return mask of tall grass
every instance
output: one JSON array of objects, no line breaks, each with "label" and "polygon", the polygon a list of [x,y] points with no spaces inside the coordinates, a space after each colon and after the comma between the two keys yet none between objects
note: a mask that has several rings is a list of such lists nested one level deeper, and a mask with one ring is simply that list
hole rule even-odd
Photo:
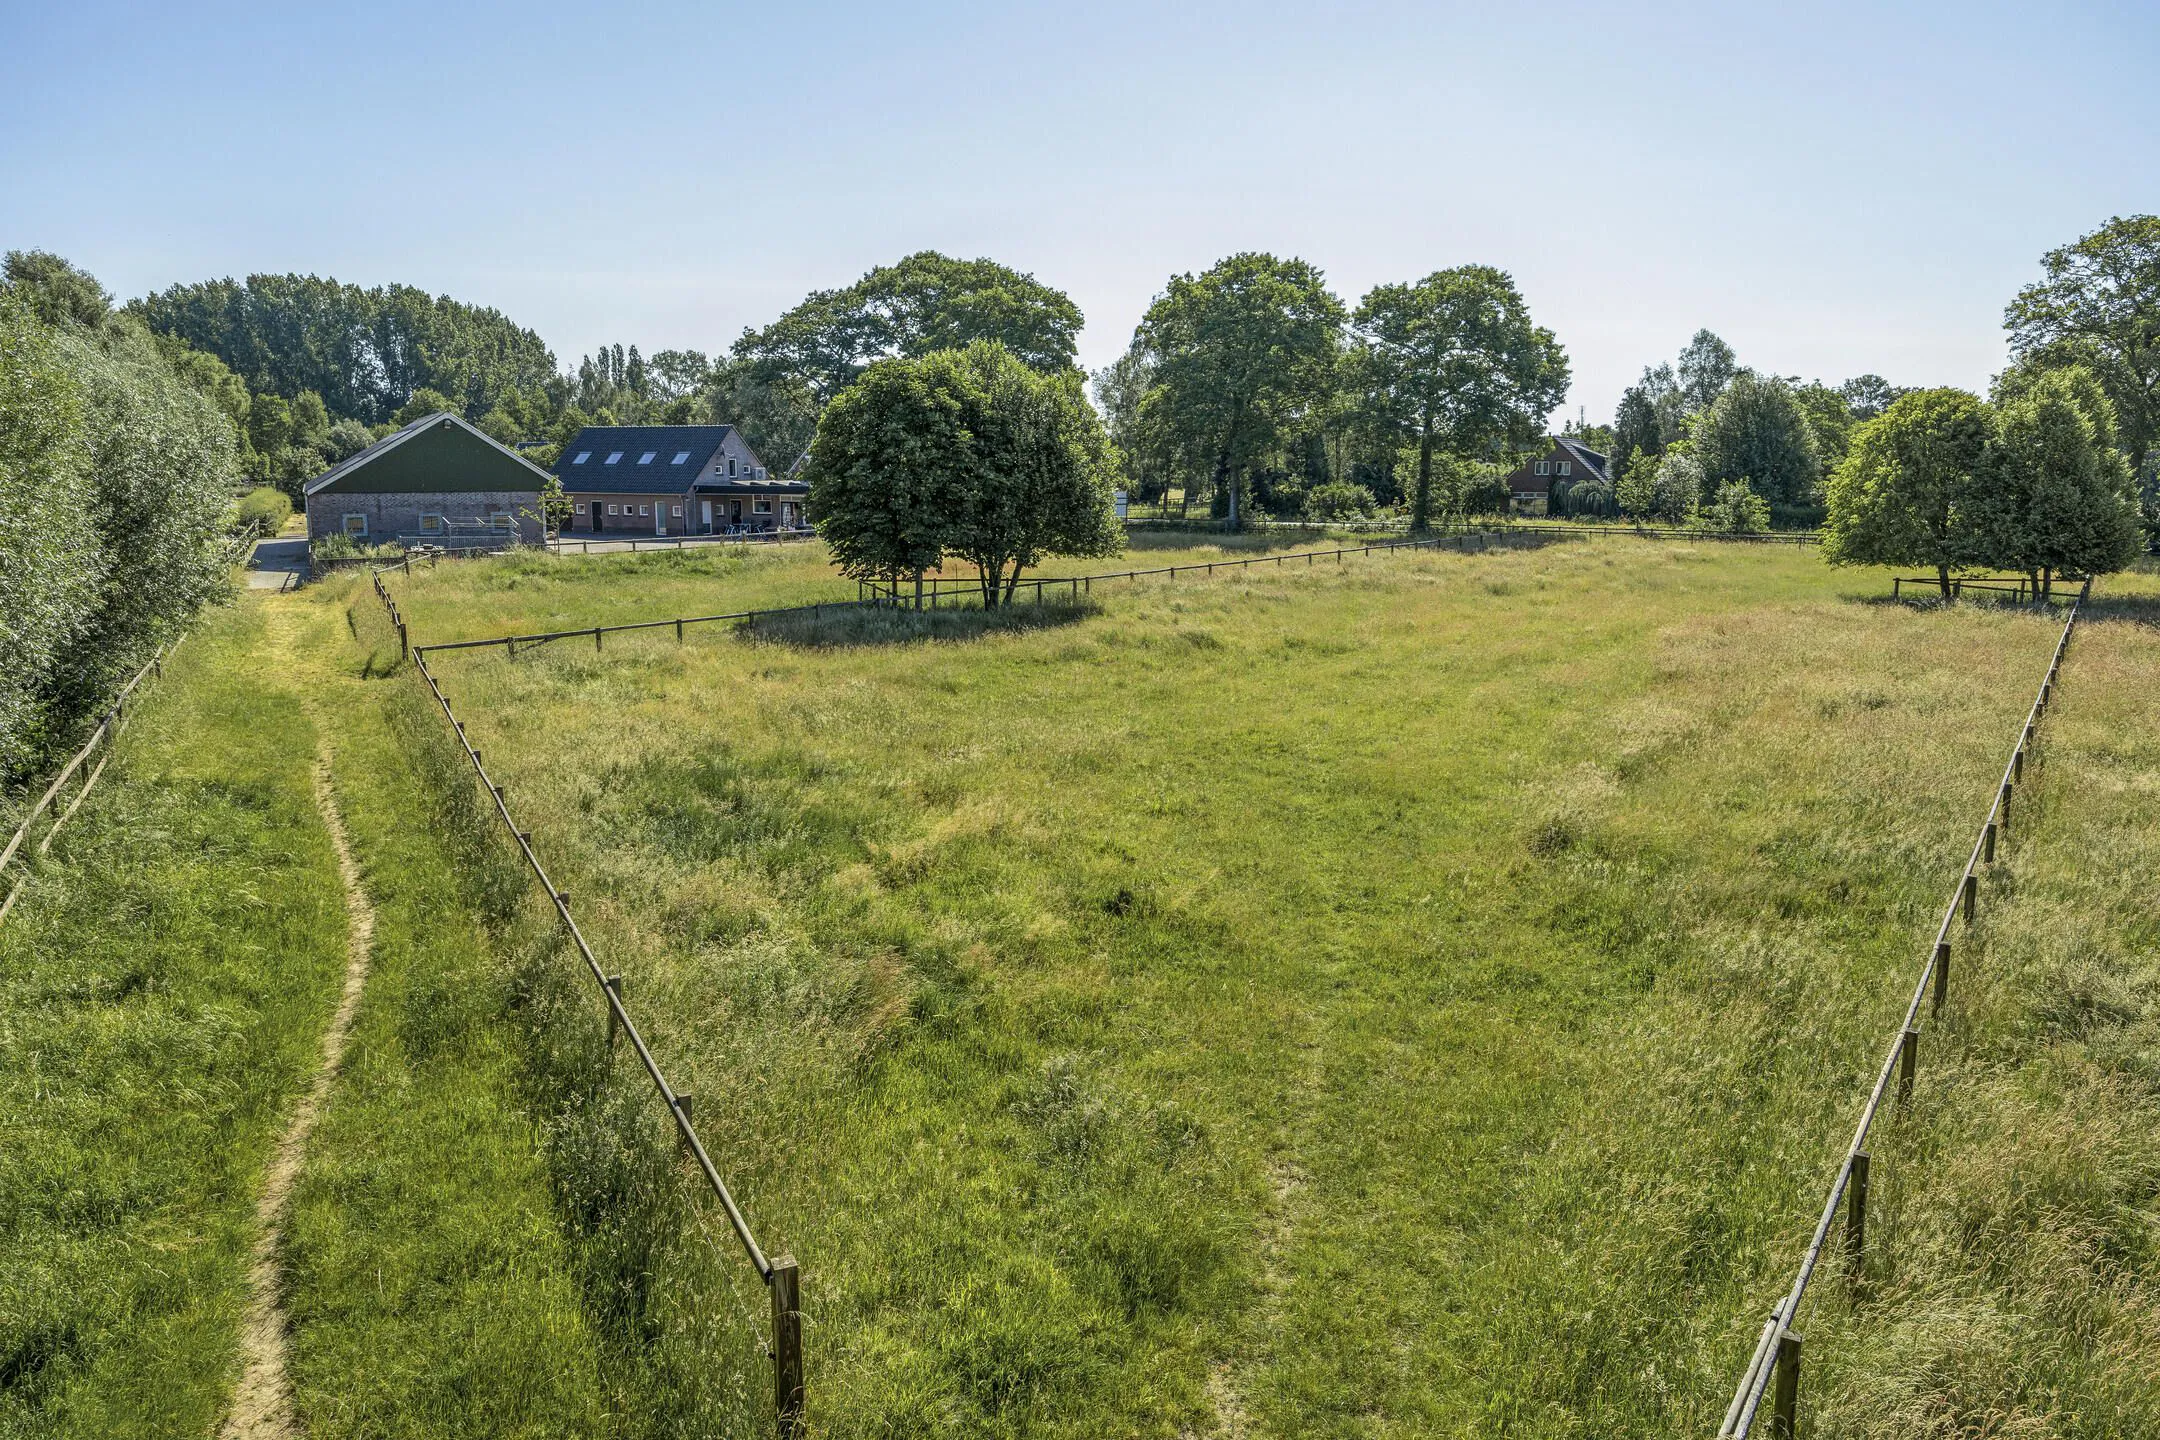
[{"label": "tall grass", "polygon": [[232,1380],[257,1177],[286,1109],[314,1062],[344,968],[345,913],[334,859],[316,818],[309,777],[313,742],[300,705],[254,663],[263,634],[256,612],[213,614],[139,707],[104,777],[0,928],[0,1435],[101,1437],[209,1434]]},{"label": "tall grass", "polygon": [[[804,1259],[814,1417],[827,1433],[1663,1434],[1714,1423],[1769,1295],[1781,1287],[1930,922],[2054,633],[2049,619],[2002,608],[1917,611],[1872,602],[1877,578],[1825,572],[1810,554],[1588,543],[1493,555],[1423,554],[1133,587],[1058,625],[990,634],[753,633],[439,658],[444,683],[682,1085],[765,1241]],[[644,1339],[638,1393],[661,1412],[688,1375],[747,1376],[745,1398],[700,1390],[698,1421],[747,1434],[764,1423],[755,1289],[723,1234],[710,1250],[669,1242],[666,1321]],[[509,588],[477,566],[405,582],[400,599],[422,637],[623,618],[650,556],[589,582],[566,567]],[[739,608],[808,595],[803,556],[704,572],[658,569],[649,615]],[[615,1161],[556,1145],[557,1193],[575,1196]]]}]

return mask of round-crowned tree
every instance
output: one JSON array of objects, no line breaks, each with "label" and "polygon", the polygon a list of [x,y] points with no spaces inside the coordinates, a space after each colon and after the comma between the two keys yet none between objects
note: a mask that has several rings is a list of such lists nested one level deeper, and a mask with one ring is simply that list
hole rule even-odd
[{"label": "round-crowned tree", "polygon": [[1114,451],[1075,371],[1037,372],[996,341],[978,341],[964,348],[875,364],[827,408],[811,446],[809,515],[845,573],[856,579],[897,579],[938,567],[948,555],[975,567],[987,609],[1008,601],[1023,570],[1052,555],[1116,555],[1124,539],[1113,510]]}]

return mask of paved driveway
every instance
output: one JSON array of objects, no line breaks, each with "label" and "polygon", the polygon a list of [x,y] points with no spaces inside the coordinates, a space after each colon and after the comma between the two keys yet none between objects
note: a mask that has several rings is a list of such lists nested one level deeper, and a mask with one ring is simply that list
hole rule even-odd
[{"label": "paved driveway", "polygon": [[297,586],[305,576],[308,562],[308,540],[304,537],[261,539],[253,548],[248,565],[247,580],[248,588],[281,590]]}]

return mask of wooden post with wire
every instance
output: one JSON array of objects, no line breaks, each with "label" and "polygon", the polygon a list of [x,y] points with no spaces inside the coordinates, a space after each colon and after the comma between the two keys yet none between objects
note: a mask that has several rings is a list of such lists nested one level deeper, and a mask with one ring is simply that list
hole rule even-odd
[{"label": "wooden post with wire", "polygon": [[1778,1339],[1776,1353],[1771,1432],[1773,1440],[1795,1440],[1797,1433],[1797,1399],[1801,1354],[1801,1337],[1789,1329],[1784,1329]]},{"label": "wooden post with wire", "polygon": [[782,1440],[796,1440],[804,1431],[804,1383],[801,1332],[799,1267],[791,1254],[774,1256],[768,1281],[772,1307],[772,1347],[778,1432]]},{"label": "wooden post with wire", "polygon": [[1856,1285],[1864,1279],[1864,1265],[1867,1203],[1869,1192],[1871,1159],[1869,1151],[1860,1150],[1853,1153],[1848,1188],[1848,1207],[1846,1229],[1847,1261],[1851,1278]]},{"label": "wooden post with wire", "polygon": [[1915,1029],[1907,1028],[1902,1032],[1899,1049],[1899,1070],[1897,1086],[1897,1101],[1901,1111],[1910,1106],[1914,1089],[1919,1035]]},{"label": "wooden post with wire", "polygon": [[1939,1016],[1945,1002],[1950,975],[1951,946],[1946,939],[1936,944],[1933,960],[1932,1006],[1934,1014]]}]

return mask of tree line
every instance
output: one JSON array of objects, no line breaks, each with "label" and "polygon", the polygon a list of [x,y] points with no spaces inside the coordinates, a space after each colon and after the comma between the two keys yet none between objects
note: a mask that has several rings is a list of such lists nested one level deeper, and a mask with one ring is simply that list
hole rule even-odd
[{"label": "tree line", "polygon": [[1988,399],[1950,387],[1905,393],[1853,432],[1847,457],[1830,478],[1825,553],[1835,563],[1926,566],[1948,595],[1953,571],[2005,570],[2029,576],[2045,591],[2059,574],[2099,574],[2122,568],[2145,546],[2160,546],[2160,225],[2160,216],[2121,217],[2041,258],[2044,279],[2020,290],[2004,314],[2013,364],[1994,379]]},{"label": "tree line", "polygon": [[112,311],[109,295],[90,277],[43,254],[9,252],[0,286],[0,784],[12,785],[37,772],[75,740],[84,720],[102,707],[118,683],[224,588],[223,538],[240,469],[236,431],[209,369],[189,365],[133,315]]}]

